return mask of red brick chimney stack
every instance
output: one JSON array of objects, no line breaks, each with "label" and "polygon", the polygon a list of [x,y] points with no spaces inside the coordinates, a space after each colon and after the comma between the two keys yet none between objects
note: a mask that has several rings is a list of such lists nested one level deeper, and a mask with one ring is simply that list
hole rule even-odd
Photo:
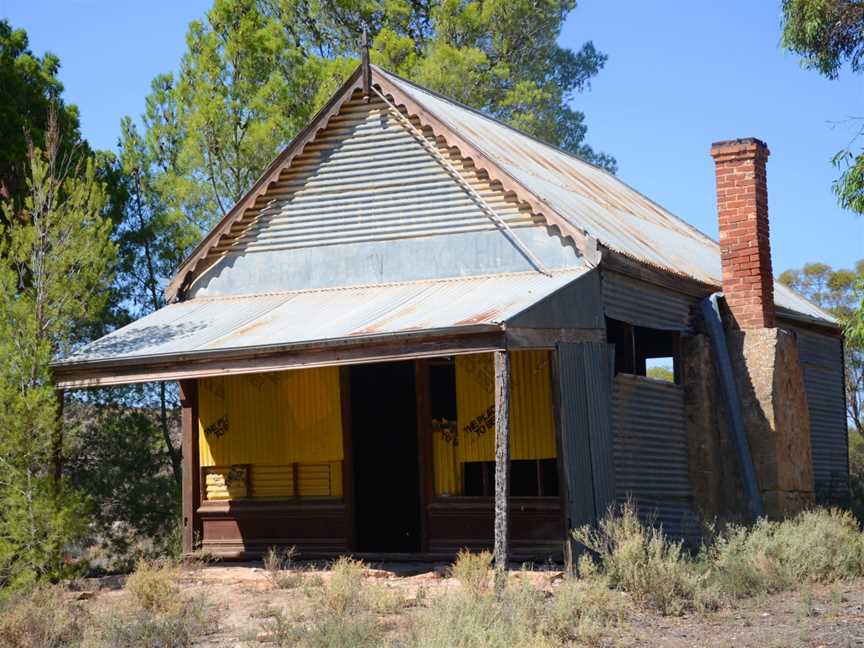
[{"label": "red brick chimney stack", "polygon": [[723,289],[726,301],[740,329],[771,328],[775,327],[775,313],[769,231],[766,173],[766,164],[769,152],[766,144],[755,137],[714,143],[711,148],[711,154],[715,161]]}]

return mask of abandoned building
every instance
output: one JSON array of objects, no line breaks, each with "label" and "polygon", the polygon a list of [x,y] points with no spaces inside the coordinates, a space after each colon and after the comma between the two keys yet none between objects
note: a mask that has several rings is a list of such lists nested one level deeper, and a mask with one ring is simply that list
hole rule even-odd
[{"label": "abandoned building", "polygon": [[[188,258],[166,288],[168,305],[54,363],[55,381],[61,390],[152,381],[179,381],[183,412],[184,544],[227,557],[252,557],[274,545],[296,545],[303,556],[364,555],[452,556],[458,549],[502,545],[512,558],[560,557],[568,529],[597,520],[611,503],[629,498],[674,536],[693,537],[702,520],[783,516],[819,501],[842,501],[849,490],[842,332],[834,318],[772,279],[766,181],[767,146],[756,138],[714,143],[720,244],[602,170],[377,67],[361,66]],[[646,375],[657,364],[672,367],[668,380]]]}]

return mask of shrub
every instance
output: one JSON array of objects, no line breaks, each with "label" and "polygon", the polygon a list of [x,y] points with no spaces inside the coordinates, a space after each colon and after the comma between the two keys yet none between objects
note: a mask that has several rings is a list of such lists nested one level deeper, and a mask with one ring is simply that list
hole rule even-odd
[{"label": "shrub", "polygon": [[366,612],[340,617],[318,613],[315,623],[307,623],[301,618],[292,619],[281,613],[274,615],[263,624],[263,629],[270,634],[270,639],[278,646],[288,646],[300,648],[373,648],[381,645],[382,631],[374,617]]},{"label": "shrub", "polygon": [[77,645],[81,641],[88,616],[80,605],[67,601],[62,590],[56,587],[38,587],[28,592],[23,592],[13,595],[0,606],[0,648],[57,648]]},{"label": "shrub", "polygon": [[291,589],[300,585],[303,580],[303,575],[294,570],[294,561],[296,554],[296,548],[293,546],[287,549],[281,549],[274,547],[269,548],[263,559],[263,565],[268,579],[275,589]]},{"label": "shrub", "polygon": [[512,646],[531,646],[535,648],[562,645],[546,629],[544,622],[548,608],[545,594],[526,582],[511,582],[499,598],[489,591],[479,593],[468,588],[451,592],[432,599],[429,605],[416,613],[411,630],[410,645],[420,648],[431,648],[441,646],[459,646],[465,648],[502,648]]},{"label": "shrub", "polygon": [[459,551],[456,561],[450,568],[449,572],[451,576],[457,579],[468,592],[475,596],[479,596],[488,592],[490,587],[492,555],[489,551],[482,551],[476,554],[464,549]]},{"label": "shrub", "polygon": [[211,606],[203,595],[179,597],[170,605],[166,605],[162,610],[144,608],[136,604],[116,607],[98,619],[86,634],[85,648],[139,648],[143,647],[166,648],[188,648],[199,643],[202,636],[213,632],[216,626],[216,619]]},{"label": "shrub", "polygon": [[343,556],[336,560],[331,567],[331,574],[324,590],[324,605],[331,612],[338,615],[343,615],[361,609],[361,592],[364,566],[362,562],[348,557]]},{"label": "shrub", "polygon": [[610,589],[608,581],[602,577],[590,576],[586,578],[566,578],[556,591],[544,619],[544,634],[561,643],[566,644],[574,641],[580,644],[596,645],[610,628],[618,626],[623,622],[629,603],[621,592]]},{"label": "shrub", "polygon": [[611,509],[601,521],[596,529],[587,525],[573,532],[573,537],[596,555],[611,587],[629,592],[636,601],[654,608],[663,614],[679,614],[695,605],[703,577],[683,548],[682,543],[668,539],[662,529],[643,524],[638,518],[634,504],[629,502],[615,509]]},{"label": "shrub", "polygon": [[703,557],[712,578],[721,592],[730,599],[786,590],[803,583],[823,582],[828,583],[864,575],[864,538],[852,513],[836,510],[816,509],[803,512],[794,518],[780,522],[761,520],[751,528],[731,527],[719,535],[713,545],[705,550]]},{"label": "shrub", "polygon": [[304,591],[311,600],[312,613],[308,616],[298,615],[291,617],[281,612],[266,620],[262,627],[271,634],[272,640],[280,646],[298,646],[306,648],[339,648],[380,646],[383,630],[369,607],[376,607],[383,611],[389,611],[393,604],[393,599],[376,591],[370,594],[369,588],[363,584],[363,562],[342,556],[332,564],[329,579],[322,585],[304,587]]},{"label": "shrub", "polygon": [[169,562],[164,560],[149,561],[142,558],[138,563],[135,571],[127,577],[125,587],[139,607],[149,612],[162,613],[170,612],[175,608],[180,597],[180,590],[176,583],[177,573],[177,568]]}]

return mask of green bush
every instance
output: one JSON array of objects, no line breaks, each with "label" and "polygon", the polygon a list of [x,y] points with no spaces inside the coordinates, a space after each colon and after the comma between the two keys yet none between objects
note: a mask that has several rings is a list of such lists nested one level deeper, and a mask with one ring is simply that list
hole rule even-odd
[{"label": "green bush", "polygon": [[270,633],[272,641],[281,646],[296,646],[306,648],[360,648],[380,646],[384,631],[372,610],[378,606],[385,612],[392,611],[390,597],[379,596],[377,590],[372,595],[363,581],[363,562],[346,557],[340,557],[331,566],[329,578],[320,586],[310,586],[302,589],[310,600],[311,613],[290,615],[280,612],[274,614],[262,624],[263,630]]},{"label": "green bush", "polygon": [[172,612],[182,598],[176,581],[177,575],[177,568],[166,560],[149,561],[141,558],[138,563],[136,570],[127,577],[125,588],[140,608],[149,612],[160,613]]},{"label": "green bush", "polygon": [[464,549],[459,551],[456,560],[449,570],[450,576],[457,579],[466,590],[474,596],[479,596],[489,592],[491,584],[491,574],[492,554],[488,551],[482,551],[476,554]]},{"label": "green bush", "polygon": [[827,583],[864,576],[864,537],[852,513],[831,509],[813,509],[783,521],[760,520],[753,526],[732,526],[716,535],[695,557],[684,550],[681,543],[669,540],[661,530],[642,523],[638,518],[634,506],[629,503],[609,512],[596,528],[586,526],[573,532],[574,537],[593,553],[597,561],[596,568],[580,560],[580,572],[598,570],[608,581],[610,587],[628,592],[636,602],[655,609],[664,614],[677,614],[689,609],[707,610],[716,608],[722,600],[731,601],[746,597],[792,589],[803,583]]},{"label": "green bush", "polygon": [[702,558],[714,583],[723,594],[731,598],[737,598],[786,590],[804,583],[822,582],[827,583],[864,576],[864,538],[852,513],[833,509],[813,509],[781,522],[761,520],[752,527],[733,527],[720,534],[712,545],[703,552]]},{"label": "green bush", "polygon": [[170,648],[187,648],[200,641],[201,637],[213,632],[217,626],[217,619],[213,607],[204,595],[190,595],[182,592],[177,583],[179,568],[168,560],[149,561],[141,559],[136,569],[126,580],[125,589],[129,595],[127,600],[93,619],[85,634],[84,647],[89,648],[132,648],[147,647]]},{"label": "green bush", "polygon": [[573,531],[574,538],[597,556],[602,572],[608,580],[610,586],[630,593],[636,602],[644,604],[664,614],[678,614],[695,606],[699,598],[697,594],[703,585],[704,577],[684,549],[682,543],[668,539],[662,530],[642,523],[638,518],[634,503],[628,503],[609,511],[596,528],[587,525]]},{"label": "green bush", "polygon": [[203,595],[179,597],[160,609],[142,607],[136,604],[116,607],[97,619],[88,629],[83,648],[188,648],[201,642],[201,638],[213,632],[217,626],[212,607]]}]

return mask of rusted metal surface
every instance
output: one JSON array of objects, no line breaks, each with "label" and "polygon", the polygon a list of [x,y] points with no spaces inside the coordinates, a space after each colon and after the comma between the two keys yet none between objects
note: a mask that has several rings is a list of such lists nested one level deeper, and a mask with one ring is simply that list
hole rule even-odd
[{"label": "rusted metal surface", "polygon": [[347,284],[382,283],[529,270],[537,267],[563,268],[581,265],[576,249],[548,228],[545,221],[478,172],[471,163],[451,154],[447,146],[424,134],[397,110],[376,96],[367,103],[356,96],[341,109],[268,188],[264,196],[216,240],[188,285],[185,298],[343,286]]},{"label": "rusted metal surface", "polygon": [[824,335],[802,329],[796,329],[798,344],[799,358],[803,368],[810,420],[814,484],[817,497],[821,502],[832,503],[842,502],[849,496],[848,434],[847,429],[845,392],[843,380],[843,355],[842,340],[838,337]]},{"label": "rusted metal surface", "polygon": [[698,531],[697,519],[692,509],[692,495],[689,478],[683,390],[680,386],[648,378],[620,374],[614,378],[612,403],[613,417],[616,495],[620,504],[630,498],[635,499],[639,516],[648,521],[662,525],[665,531],[674,537],[694,539]]},{"label": "rusted metal surface", "polygon": [[555,273],[550,277],[535,272],[491,275],[480,277],[254,295],[196,299],[169,305],[94,342],[56,365],[60,367],[96,361],[133,359],[235,349],[259,349],[267,346],[409,332],[501,324],[581,276],[588,268]]},{"label": "rusted metal surface", "polygon": [[[485,158],[493,163],[536,198],[567,220],[574,228],[598,240],[603,246],[646,264],[719,287],[722,282],[719,246],[717,242],[655,203],[613,175],[554,147],[536,140],[474,110],[444,98],[376,67],[377,73],[448,129],[457,134]],[[832,317],[782,285],[775,283],[775,299],[778,306],[825,323],[836,323]],[[483,166],[483,160],[474,160],[478,166]]]},{"label": "rusted metal surface", "polygon": [[613,272],[602,272],[602,283],[603,309],[606,316],[635,325],[663,330],[689,331],[692,327],[692,311],[698,302],[695,298],[685,294],[661,287]]}]

